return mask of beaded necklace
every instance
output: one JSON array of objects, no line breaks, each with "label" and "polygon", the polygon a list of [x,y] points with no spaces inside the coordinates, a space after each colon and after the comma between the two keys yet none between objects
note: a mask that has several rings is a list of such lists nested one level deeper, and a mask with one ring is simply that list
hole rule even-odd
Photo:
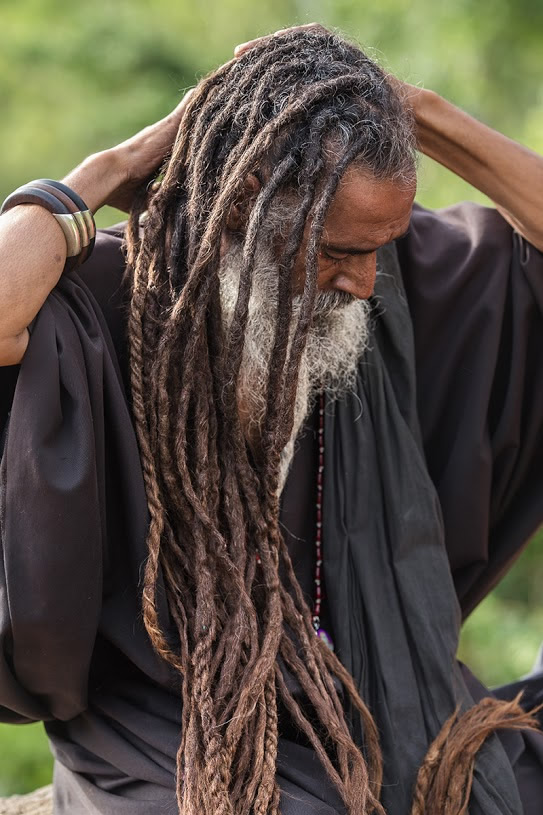
[{"label": "beaded necklace", "polygon": [[[324,584],[322,580],[322,528],[324,468],[324,413],[325,401],[324,392],[321,391],[319,398],[318,456],[317,481],[315,550],[316,557],[314,582],[315,590],[312,618],[313,626],[317,637],[325,642],[330,649],[334,650],[333,640],[326,630],[321,625],[320,617],[322,601],[324,597]],[[257,564],[261,564],[260,556],[257,552],[256,557]]]},{"label": "beaded necklace", "polygon": [[315,590],[312,621],[316,634],[330,649],[334,650],[333,640],[328,633],[321,625],[321,605],[324,598],[324,582],[322,578],[322,569],[323,561],[322,556],[323,528],[322,524],[323,510],[324,455],[324,414],[325,400],[324,393],[322,390],[319,397],[318,455],[316,513],[315,553],[316,557],[314,582]]}]

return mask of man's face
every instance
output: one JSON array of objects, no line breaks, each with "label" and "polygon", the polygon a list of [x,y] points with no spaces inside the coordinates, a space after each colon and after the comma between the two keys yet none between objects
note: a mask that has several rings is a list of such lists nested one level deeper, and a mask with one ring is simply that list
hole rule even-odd
[{"label": "man's face", "polygon": [[[323,387],[332,395],[338,397],[355,386],[357,366],[368,342],[370,306],[366,301],[373,292],[376,273],[376,249],[406,232],[408,228],[415,188],[388,181],[378,181],[357,170],[346,173],[327,215],[319,256],[318,295],[303,357],[300,365],[291,440],[283,452],[281,471],[281,485],[286,477],[294,440],[318,390]],[[254,446],[258,445],[261,423],[266,410],[269,367],[275,339],[279,271],[276,241],[264,240],[258,245],[254,259],[252,292],[244,340],[243,358],[238,385],[238,402],[242,424],[247,439]],[[238,293],[239,277],[243,261],[243,242],[239,238],[225,243],[220,269],[222,310],[227,325],[231,325]],[[296,296],[302,290],[308,227],[294,267]],[[270,224],[271,234],[276,237],[275,226],[289,216],[281,211],[274,224]],[[250,192],[256,197],[259,186],[255,177]],[[292,332],[299,312],[295,307],[291,327]],[[295,304],[299,306],[299,297],[295,297]]]},{"label": "man's face", "polygon": [[[405,233],[408,229],[416,187],[415,183],[376,179],[360,168],[351,168],[346,173],[339,185],[326,219],[319,254],[318,287],[320,291],[344,291],[359,299],[368,299],[373,292],[376,276],[376,253],[377,249]],[[295,290],[299,294],[303,284],[305,265],[305,252],[309,228],[306,228],[304,240],[294,266]]]}]

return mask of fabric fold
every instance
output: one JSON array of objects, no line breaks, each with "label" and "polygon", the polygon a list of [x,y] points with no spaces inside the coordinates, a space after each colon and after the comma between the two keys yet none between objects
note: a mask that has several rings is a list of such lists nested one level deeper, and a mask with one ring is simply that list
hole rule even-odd
[{"label": "fabric fold", "polygon": [[[413,335],[396,252],[393,246],[380,254],[380,274],[376,295],[384,305],[375,320],[372,351],[361,363],[356,392],[328,406],[326,427],[324,528],[325,540],[325,574],[339,658],[352,674],[378,725],[384,756],[384,778],[382,800],[388,815],[403,815],[410,811],[416,775],[429,746],[459,703],[465,710],[474,703],[455,660],[461,619],[445,547],[444,532],[438,497],[426,467],[417,417]],[[521,815],[522,807],[511,765],[498,739],[492,736],[479,753],[470,807],[471,815]]]}]

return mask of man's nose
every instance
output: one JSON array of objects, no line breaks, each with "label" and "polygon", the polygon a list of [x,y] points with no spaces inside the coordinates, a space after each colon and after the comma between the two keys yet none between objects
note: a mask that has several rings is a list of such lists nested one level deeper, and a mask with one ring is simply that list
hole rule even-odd
[{"label": "man's nose", "polygon": [[353,255],[345,260],[340,271],[334,277],[331,282],[333,288],[345,291],[349,293],[358,299],[368,299],[373,293],[376,277],[376,252],[362,255]]}]

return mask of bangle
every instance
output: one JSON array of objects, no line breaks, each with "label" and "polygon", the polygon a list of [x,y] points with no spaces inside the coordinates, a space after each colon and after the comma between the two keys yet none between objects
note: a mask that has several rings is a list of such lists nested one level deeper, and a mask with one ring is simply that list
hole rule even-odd
[{"label": "bangle", "polygon": [[[35,188],[41,189],[52,194],[62,203],[67,207],[68,211],[76,221],[81,238],[81,248],[78,266],[84,263],[90,256],[94,247],[96,228],[92,214],[79,196],[65,185],[45,179],[41,179],[36,181],[31,182],[31,186]],[[64,190],[69,190],[71,197]]]},{"label": "bangle", "polygon": [[78,224],[82,236],[86,233],[87,239],[83,239],[83,247],[87,246],[87,251],[82,253],[79,263],[83,263],[91,254],[95,245],[96,227],[93,215],[91,211],[83,200],[76,192],[66,185],[61,182],[49,179],[39,179],[36,183],[50,188],[53,193],[62,200],[66,200],[72,204],[70,209]]},{"label": "bangle", "polygon": [[38,183],[42,183],[50,187],[53,187],[57,195],[61,192],[73,202],[77,210],[76,214],[85,222],[89,236],[91,248],[89,255],[94,245],[96,231],[96,227],[93,215],[91,211],[80,196],[73,190],[61,182],[48,179],[40,179]]},{"label": "bangle", "polygon": [[70,271],[88,259],[94,247],[96,231],[94,220],[92,214],[81,198],[72,190],[62,183],[46,179],[40,179],[20,187],[7,197],[0,210],[0,215],[12,208],[21,204],[36,204],[44,207],[52,214],[61,228],[65,237],[67,257],[64,272]]},{"label": "bangle", "polygon": [[37,182],[31,182],[34,183],[40,183],[54,188],[55,190],[63,192],[74,204],[79,211],[90,211],[81,197],[73,190],[61,182],[49,179],[38,179]]}]

